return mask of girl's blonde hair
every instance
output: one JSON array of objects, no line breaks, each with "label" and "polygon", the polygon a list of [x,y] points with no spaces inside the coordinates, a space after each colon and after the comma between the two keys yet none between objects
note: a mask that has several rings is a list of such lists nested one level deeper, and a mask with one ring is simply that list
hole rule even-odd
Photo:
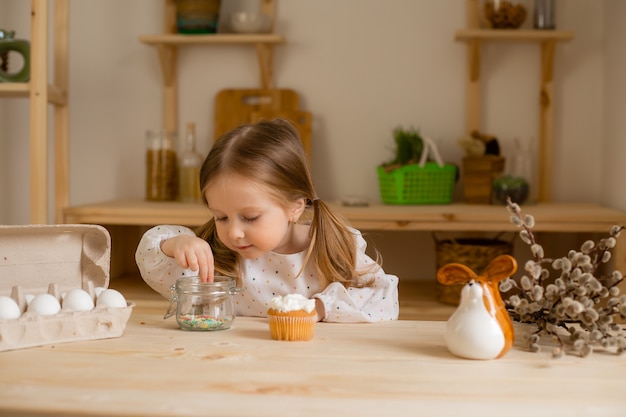
[{"label": "girl's blonde hair", "polygon": [[[264,187],[284,207],[303,198],[307,201],[307,211],[312,211],[310,222],[310,231],[311,243],[308,251],[307,262],[312,262],[320,278],[320,283],[323,288],[331,282],[340,282],[346,287],[352,286],[361,287],[370,284],[359,279],[366,271],[356,269],[357,249],[354,233],[344,220],[333,212],[327,204],[318,198],[312,179],[305,152],[297,132],[289,122],[279,119],[240,126],[220,137],[212,147],[200,170],[200,182],[203,198],[206,204],[205,190],[212,180],[223,174],[238,174]],[[240,273],[238,255],[226,247],[219,239],[213,217],[195,232],[210,244],[214,256],[216,273],[232,277],[239,281]],[[379,267],[377,262],[372,268]]]}]

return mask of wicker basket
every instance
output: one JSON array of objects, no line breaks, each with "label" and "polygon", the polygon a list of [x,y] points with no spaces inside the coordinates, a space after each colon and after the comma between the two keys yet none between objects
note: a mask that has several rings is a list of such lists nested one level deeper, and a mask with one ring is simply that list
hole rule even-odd
[{"label": "wicker basket", "polygon": [[[424,145],[422,154],[419,163],[407,165],[388,171],[384,166],[378,166],[377,171],[381,200],[386,204],[450,204],[453,198],[457,172],[456,164],[444,164],[432,139],[423,136]],[[425,162],[430,150],[436,162]]]},{"label": "wicker basket", "polygon": [[[504,254],[513,255],[513,242],[500,239],[502,233],[493,238],[453,238],[440,240],[433,234],[436,244],[436,264],[437,270],[449,263],[458,263],[463,264],[470,268],[477,274],[481,274],[491,261],[498,256]],[[448,285],[443,285],[437,281],[436,294],[438,301],[446,304],[459,305],[462,284]]]}]

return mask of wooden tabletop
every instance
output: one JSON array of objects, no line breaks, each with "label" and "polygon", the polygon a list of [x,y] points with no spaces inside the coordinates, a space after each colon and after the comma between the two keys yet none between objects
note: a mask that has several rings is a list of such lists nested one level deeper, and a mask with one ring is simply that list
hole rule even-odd
[{"label": "wooden tabletop", "polygon": [[282,342],[271,340],[266,319],[237,317],[231,329],[217,332],[186,332],[178,329],[175,320],[162,318],[167,301],[138,300],[122,338],[60,344],[0,353],[0,415],[25,415],[188,416],[303,416],[316,415],[395,416],[412,415],[435,416],[624,416],[626,408],[626,357],[597,353],[586,359],[569,356],[553,360],[548,351],[530,354],[517,345],[502,359],[490,361],[472,361],[453,357],[445,346],[443,336],[445,322],[404,320],[374,324],[347,324],[317,323],[313,340],[306,342]]}]

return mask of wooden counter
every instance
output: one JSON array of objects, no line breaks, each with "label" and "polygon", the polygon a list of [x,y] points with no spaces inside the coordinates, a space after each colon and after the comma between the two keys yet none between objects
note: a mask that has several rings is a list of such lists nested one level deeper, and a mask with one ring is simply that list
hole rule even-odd
[{"label": "wooden counter", "polygon": [[[490,205],[472,205],[455,203],[446,205],[412,205],[408,206],[379,204],[366,207],[350,207],[332,203],[333,209],[347,218],[354,227],[365,230],[449,231],[489,231],[518,230],[509,220],[509,214],[504,206]],[[91,223],[107,225],[150,226],[161,224],[176,224],[192,226],[198,226],[206,222],[211,215],[208,209],[201,204],[170,202],[151,202],[140,200],[120,200],[65,208],[64,213],[64,223]],[[593,204],[579,203],[540,203],[522,207],[524,214],[532,214],[536,220],[535,231],[564,232],[608,232],[613,224],[626,224],[626,212]]]},{"label": "wooden counter", "polygon": [[[140,200],[118,200],[66,208],[63,214],[63,223],[88,223],[104,225],[110,230],[113,241],[112,276],[116,277],[137,272],[133,255],[140,238],[147,228],[159,224],[173,224],[193,227],[201,225],[210,218],[210,211],[201,204],[170,202],[151,202]],[[348,220],[353,227],[362,230],[421,232],[436,231],[472,232],[519,231],[510,221],[510,215],[504,206],[454,203],[446,205],[412,205],[408,206],[376,204],[365,207],[349,207],[332,203],[334,209]],[[522,207],[523,213],[533,215],[536,221],[535,232],[577,233],[582,232],[595,232],[607,234],[612,225],[626,225],[626,213],[619,210],[588,203],[541,203]],[[626,273],[626,233],[622,233],[613,257],[615,268]]]},{"label": "wooden counter", "polygon": [[502,359],[491,361],[472,361],[453,357],[444,345],[443,334],[445,322],[404,320],[373,324],[317,324],[315,339],[308,342],[280,342],[271,340],[265,319],[238,317],[230,330],[208,333],[180,331],[173,319],[161,319],[168,301],[154,298],[138,298],[124,335],[120,338],[63,344],[0,353],[0,415],[117,416],[334,416],[339,415],[370,416],[534,416],[624,416],[626,401],[624,381],[626,357],[597,353],[586,359],[569,356],[556,360],[547,352],[529,353],[516,346]]}]

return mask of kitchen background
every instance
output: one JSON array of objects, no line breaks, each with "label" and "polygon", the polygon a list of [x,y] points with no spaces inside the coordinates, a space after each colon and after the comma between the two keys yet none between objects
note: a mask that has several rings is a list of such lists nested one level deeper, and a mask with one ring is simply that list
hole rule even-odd
[{"label": "kitchen background", "polygon": [[[313,172],[321,198],[334,200],[353,194],[379,202],[375,166],[391,157],[392,131],[396,126],[414,127],[437,140],[445,161],[459,163],[464,153],[456,141],[464,133],[466,50],[465,43],[454,41],[454,31],[465,27],[465,0],[278,0],[275,32],[285,35],[286,43],[275,48],[274,87],[294,89],[300,96],[301,108],[313,112],[312,160]],[[139,42],[138,35],[162,32],[163,1],[157,0],[70,0],[70,203],[74,205],[112,199],[144,197],[144,131],[161,125],[161,71],[155,49]],[[576,32],[573,41],[557,45],[554,63],[554,201],[591,202],[626,210],[626,116],[626,0],[557,0],[557,28]],[[528,43],[494,43],[484,45],[482,67],[484,83],[483,131],[497,135],[506,155],[512,153],[514,137],[529,142],[538,139],[539,46]],[[189,121],[196,121],[200,151],[206,154],[212,142],[214,98],[222,88],[258,88],[259,76],[255,50],[248,46],[183,47],[179,51],[179,133]],[[22,99],[0,99],[0,224],[24,224],[29,222],[28,100]],[[432,238],[428,233],[372,232],[371,236],[385,258],[385,268],[401,276],[422,276],[417,270],[434,268]],[[0,0],[0,28],[16,30],[18,38],[29,38],[30,1]],[[241,1],[243,8],[255,8],[255,1]]]}]

